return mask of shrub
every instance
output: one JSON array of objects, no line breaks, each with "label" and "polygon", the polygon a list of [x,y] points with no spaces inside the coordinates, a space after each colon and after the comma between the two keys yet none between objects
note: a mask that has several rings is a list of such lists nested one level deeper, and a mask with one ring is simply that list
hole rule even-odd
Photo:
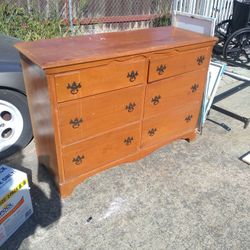
[{"label": "shrub", "polygon": [[153,27],[156,27],[167,26],[171,25],[171,19],[169,15],[163,15],[162,17],[156,18],[153,22]]},{"label": "shrub", "polygon": [[3,2],[0,6],[0,33],[7,35],[13,36],[22,40],[29,41],[41,39],[65,36],[69,33],[69,31],[59,18],[47,18],[42,17],[39,13],[34,10],[29,12],[23,8],[19,7],[15,5],[11,5]]}]

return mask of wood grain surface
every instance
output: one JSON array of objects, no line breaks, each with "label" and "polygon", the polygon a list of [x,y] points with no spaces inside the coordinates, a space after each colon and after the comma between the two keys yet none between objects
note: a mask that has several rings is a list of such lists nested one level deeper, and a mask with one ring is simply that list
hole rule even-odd
[{"label": "wood grain surface", "polygon": [[140,139],[140,132],[139,123],[128,126],[124,128],[113,131],[82,142],[76,144],[63,149],[63,156],[65,177],[67,180],[71,178],[88,172],[100,166],[119,159],[131,154],[136,153],[139,147]]},{"label": "wood grain surface", "polygon": [[207,47],[205,48],[198,49],[182,52],[177,52],[173,54],[169,54],[159,53],[151,58],[150,62],[149,75],[149,82],[151,82],[169,77],[191,71],[200,69],[203,67],[207,67],[210,61],[211,47]]},{"label": "wood grain surface", "polygon": [[42,69],[69,65],[118,57],[138,54],[188,45],[193,44],[199,44],[209,42],[215,43],[216,38],[206,36],[196,33],[169,26],[170,27],[162,27],[131,31],[88,35],[76,37],[58,38],[47,40],[41,40],[34,42],[17,43],[16,48],[23,54],[35,63],[39,65]]},{"label": "wood grain surface", "polygon": [[176,138],[180,137],[180,135],[194,131],[197,125],[199,113],[200,111],[199,106],[200,108],[200,102],[194,102],[181,107],[176,110],[176,109],[163,113],[157,115],[143,120],[142,139],[141,143],[141,147],[146,147],[158,143],[166,138]]},{"label": "wood grain surface", "polygon": [[[66,101],[109,91],[125,87],[134,86],[138,84],[146,83],[147,79],[148,62],[145,58],[141,56],[126,60],[121,59],[117,59],[107,64],[101,66],[93,67],[76,71],[59,74],[55,74],[55,78],[58,102]],[[78,86],[76,89],[72,89],[74,84]]]},{"label": "wood grain surface", "polygon": [[131,87],[105,93],[89,97],[84,98],[70,102],[61,103],[58,107],[61,140],[63,145],[67,144],[108,131],[109,130],[140,120],[144,102],[144,86],[140,86]]},{"label": "wood grain surface", "polygon": [[197,101],[200,103],[202,98],[204,86],[206,79],[206,68],[202,68],[201,70],[195,71],[190,72],[173,77],[167,78],[147,85],[146,91],[145,102],[144,117],[148,117],[156,114],[160,112],[165,112],[169,111],[183,107],[188,104]]},{"label": "wood grain surface", "polygon": [[60,152],[56,140],[58,139],[56,135],[57,129],[55,125],[56,119],[53,112],[53,108],[51,108],[52,103],[50,101],[50,91],[48,88],[46,76],[41,68],[30,61],[29,59],[22,55],[21,60],[25,84],[26,91],[31,119],[32,125],[33,135],[34,135],[36,151],[39,163],[40,164],[46,166],[49,170],[58,184],[64,181],[62,170],[62,166],[60,163],[60,157],[57,156]]},{"label": "wood grain surface", "polygon": [[62,197],[69,195],[73,190],[75,186],[88,177],[98,172],[121,163],[136,160],[172,141],[181,138],[190,140],[194,139],[206,80],[206,76],[213,45],[217,39],[171,27],[158,28],[126,32],[122,32],[45,40],[34,42],[18,43],[16,46],[21,54],[26,91],[28,98],[38,158],[40,163],[46,166],[52,172]]}]

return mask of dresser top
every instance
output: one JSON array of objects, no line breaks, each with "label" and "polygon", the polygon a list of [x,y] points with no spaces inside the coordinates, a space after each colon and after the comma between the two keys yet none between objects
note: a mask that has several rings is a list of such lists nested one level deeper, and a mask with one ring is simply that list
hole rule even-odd
[{"label": "dresser top", "polygon": [[216,38],[206,36],[196,33],[169,26],[167,27],[162,27],[138,30],[89,35],[61,38],[48,39],[31,42],[18,42],[15,46],[19,51],[33,62],[37,64],[42,68],[45,69],[94,61],[118,57],[150,52],[193,44],[198,44],[208,42],[215,42]]}]

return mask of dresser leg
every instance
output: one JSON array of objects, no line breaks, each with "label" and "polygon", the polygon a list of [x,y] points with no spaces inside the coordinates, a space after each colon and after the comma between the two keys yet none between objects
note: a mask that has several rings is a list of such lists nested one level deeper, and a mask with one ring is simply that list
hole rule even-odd
[{"label": "dresser leg", "polygon": [[59,186],[58,187],[61,198],[64,198],[70,195],[71,195],[71,194],[73,191],[75,187],[74,185],[70,184],[59,184]]},{"label": "dresser leg", "polygon": [[183,140],[184,139],[189,142],[194,141],[196,138],[196,132],[195,131],[190,133],[189,133],[183,136]]}]

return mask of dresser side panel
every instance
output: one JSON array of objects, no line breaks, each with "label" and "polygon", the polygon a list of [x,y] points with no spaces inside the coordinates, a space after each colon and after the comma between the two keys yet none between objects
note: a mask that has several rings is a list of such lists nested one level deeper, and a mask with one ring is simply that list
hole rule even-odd
[{"label": "dresser side panel", "polygon": [[55,178],[56,182],[60,182],[61,176],[59,172],[59,165],[57,159],[57,154],[53,124],[53,119],[52,115],[49,90],[46,76],[44,72],[40,67],[33,63],[23,55],[21,53],[21,62],[22,66],[25,85],[26,92],[29,106],[29,110],[31,118],[32,126],[38,160],[38,162],[46,167],[51,171]]}]

